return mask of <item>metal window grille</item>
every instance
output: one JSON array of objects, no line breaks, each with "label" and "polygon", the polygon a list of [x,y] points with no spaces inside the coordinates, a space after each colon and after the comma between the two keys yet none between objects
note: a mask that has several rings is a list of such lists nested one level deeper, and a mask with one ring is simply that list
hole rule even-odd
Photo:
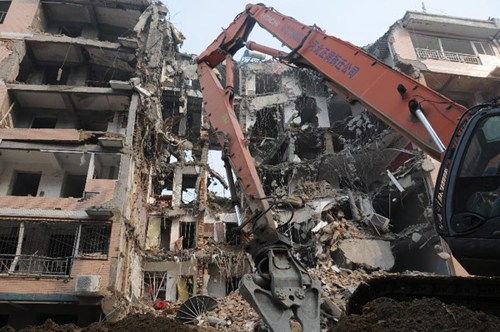
[{"label": "metal window grille", "polygon": [[83,224],[81,230],[80,240],[79,245],[79,255],[83,256],[98,257],[104,257],[108,255],[109,246],[111,234],[111,224],[102,224],[98,225],[92,224]]},{"label": "metal window grille", "polygon": [[11,274],[45,276],[69,276],[74,256],[78,247],[80,255],[95,257],[107,257],[111,233],[111,224],[84,224],[70,223],[2,221],[0,225],[0,274]]},{"label": "metal window grille", "polygon": [[53,276],[65,276],[70,274],[74,247],[77,234],[77,224],[67,223],[25,222],[12,222],[2,222],[0,226],[0,273],[18,274],[22,275]]}]

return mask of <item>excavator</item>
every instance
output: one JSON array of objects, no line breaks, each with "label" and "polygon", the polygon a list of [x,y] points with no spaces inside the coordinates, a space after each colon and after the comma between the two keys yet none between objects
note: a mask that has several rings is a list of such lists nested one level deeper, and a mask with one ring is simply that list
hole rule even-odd
[{"label": "excavator", "polygon": [[[320,331],[320,284],[291,252],[290,240],[278,231],[272,213],[272,206],[265,194],[234,110],[234,92],[233,55],[243,47],[266,54],[290,66],[308,68],[322,75],[327,86],[350,102],[357,102],[441,164],[435,188],[433,205],[435,228],[448,245],[453,255],[468,272],[479,277],[432,277],[411,278],[397,277],[367,283],[359,296],[369,298],[396,293],[405,293],[411,296],[450,296],[483,301],[500,299],[500,284],[496,276],[500,274],[500,107],[497,99],[467,109],[406,75],[386,65],[352,44],[326,34],[319,27],[305,25],[262,4],[248,4],[243,12],[196,58],[205,111],[221,145],[233,199],[237,196],[232,176],[233,171],[245,196],[246,207],[252,212],[252,216],[244,221],[236,199],[234,204],[240,230],[246,229],[250,239],[244,248],[251,254],[255,264],[255,272],[244,276],[240,283],[240,293],[261,316],[272,331],[291,331],[290,320],[298,321],[303,330]],[[248,41],[248,37],[256,23],[271,34],[291,51],[286,52]],[[215,68],[224,62],[226,67],[223,86]],[[358,302],[347,307],[353,312],[360,307]]]}]

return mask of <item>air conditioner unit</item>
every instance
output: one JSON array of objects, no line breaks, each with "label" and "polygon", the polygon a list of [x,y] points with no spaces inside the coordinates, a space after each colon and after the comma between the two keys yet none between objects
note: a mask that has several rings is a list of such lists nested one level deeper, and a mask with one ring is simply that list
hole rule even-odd
[{"label": "air conditioner unit", "polygon": [[78,295],[79,294],[98,293],[100,290],[101,280],[101,276],[99,275],[77,275],[76,280],[75,287],[75,291]]}]

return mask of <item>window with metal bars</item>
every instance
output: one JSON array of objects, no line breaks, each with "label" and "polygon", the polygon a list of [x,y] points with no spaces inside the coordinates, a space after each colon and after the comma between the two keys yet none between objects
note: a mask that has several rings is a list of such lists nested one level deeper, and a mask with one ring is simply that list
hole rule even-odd
[{"label": "window with metal bars", "polygon": [[73,223],[5,221],[0,224],[0,274],[12,274],[46,276],[65,276],[70,275],[72,265],[75,254],[82,256],[94,258],[107,258],[111,233],[111,224],[85,224]]},{"label": "window with metal bars", "polygon": [[107,257],[108,253],[111,234],[111,224],[82,224],[81,229],[79,247],[78,253],[80,256],[91,257],[99,257],[97,258]]}]

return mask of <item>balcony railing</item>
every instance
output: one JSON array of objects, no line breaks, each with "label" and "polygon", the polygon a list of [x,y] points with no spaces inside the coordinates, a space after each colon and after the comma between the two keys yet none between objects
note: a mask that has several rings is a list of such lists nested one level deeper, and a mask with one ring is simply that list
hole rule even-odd
[{"label": "balcony railing", "polygon": [[457,52],[453,52],[434,50],[429,49],[415,48],[417,55],[420,59],[430,59],[447,61],[464,63],[471,64],[481,65],[481,62],[478,56],[474,55],[458,53]]},{"label": "balcony railing", "polygon": [[7,273],[21,275],[52,276],[65,276],[69,275],[71,267],[72,257],[60,257],[56,258],[35,256],[33,255],[23,255],[15,256],[17,255],[0,254],[0,273]]}]

